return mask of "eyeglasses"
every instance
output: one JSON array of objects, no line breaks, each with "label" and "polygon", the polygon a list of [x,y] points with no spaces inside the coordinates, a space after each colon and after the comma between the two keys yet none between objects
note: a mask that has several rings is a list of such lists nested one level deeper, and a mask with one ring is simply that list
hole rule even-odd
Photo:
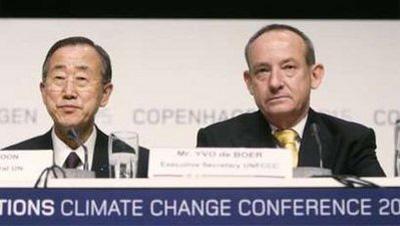
[{"label": "eyeglasses", "polygon": [[87,75],[73,75],[69,76],[63,75],[55,75],[51,76],[51,74],[46,80],[46,84],[49,89],[53,91],[60,91],[64,90],[68,88],[72,88],[78,91],[84,91],[89,89],[100,83],[101,83],[101,81],[97,79],[91,77]]}]

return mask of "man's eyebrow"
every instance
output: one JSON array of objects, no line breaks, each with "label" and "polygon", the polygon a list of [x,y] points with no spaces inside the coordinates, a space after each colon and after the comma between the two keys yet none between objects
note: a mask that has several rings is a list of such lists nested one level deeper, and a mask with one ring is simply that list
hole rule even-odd
[{"label": "man's eyebrow", "polygon": [[54,66],[49,70],[57,70],[66,68],[66,66],[61,64],[58,64]]},{"label": "man's eyebrow", "polygon": [[260,63],[256,63],[254,66],[253,64],[253,68],[262,67],[267,67],[271,66],[267,63],[261,62]]},{"label": "man's eyebrow", "polygon": [[282,64],[290,62],[298,62],[293,58],[288,58],[286,59],[285,59],[281,62]]},{"label": "man's eyebrow", "polygon": [[79,65],[74,67],[77,68],[79,70],[83,70],[84,71],[89,70],[89,67],[86,65]]},{"label": "man's eyebrow", "polygon": [[[67,66],[62,64],[58,64],[54,66],[49,70],[58,70],[67,68]],[[89,66],[85,65],[79,65],[77,66],[73,67],[77,69],[79,69],[77,70],[85,71],[89,70]]]}]

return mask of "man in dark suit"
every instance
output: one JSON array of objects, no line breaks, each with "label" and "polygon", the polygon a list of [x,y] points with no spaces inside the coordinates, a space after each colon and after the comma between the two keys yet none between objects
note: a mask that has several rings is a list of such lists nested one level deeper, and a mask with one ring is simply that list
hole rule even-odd
[{"label": "man in dark suit", "polygon": [[[316,63],[314,50],[311,40],[302,32],[296,28],[287,25],[273,24],[262,28],[251,37],[246,46],[245,51],[246,60],[249,69],[244,72],[244,79],[250,93],[254,98],[259,111],[240,115],[234,118],[200,129],[197,136],[197,147],[285,147],[293,152],[293,167],[304,166],[320,166],[320,159],[322,159],[323,167],[331,169],[333,174],[347,174],[359,176],[385,176],[383,171],[377,159],[375,151],[376,147],[374,131],[362,125],[340,119],[324,114],[316,112],[310,108],[310,97],[311,89],[316,89],[320,84],[324,75],[324,68],[322,64]],[[322,147],[320,150],[315,135],[316,131],[321,140]],[[322,149],[322,156],[318,153]]]},{"label": "man in dark suit", "polygon": [[[83,168],[84,162],[84,150],[80,142],[86,146],[88,151],[88,168],[95,172],[97,177],[108,177],[108,136],[95,126],[95,115],[100,107],[105,107],[114,88],[111,82],[112,74],[111,63],[108,53],[101,47],[86,37],[70,37],[58,41],[51,47],[46,56],[42,70],[42,80],[40,87],[43,101],[54,123],[53,128],[45,134],[5,148],[6,150],[29,149],[54,149],[54,161],[56,165],[67,168]],[[140,146],[137,177],[147,177],[148,150]],[[71,138],[71,130],[78,136]]]}]

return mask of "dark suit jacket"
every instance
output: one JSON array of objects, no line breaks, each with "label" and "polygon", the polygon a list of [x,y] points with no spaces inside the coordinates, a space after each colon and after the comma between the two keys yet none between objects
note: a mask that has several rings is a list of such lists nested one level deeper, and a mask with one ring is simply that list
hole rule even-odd
[{"label": "dark suit jacket", "polygon": [[[381,167],[377,159],[375,151],[376,147],[374,130],[356,123],[350,122],[324,114],[316,112],[310,109],[308,117],[300,144],[299,161],[299,166],[319,166],[320,157],[316,140],[311,133],[311,124],[316,123],[319,129],[319,134],[322,144],[322,157],[324,168],[330,168],[333,174],[338,175],[375,176],[385,176],[384,172]],[[276,142],[269,125],[260,111],[252,113],[246,113],[225,121],[214,124],[199,130],[197,136],[197,147],[276,147]]]},{"label": "dark suit jacket", "polygon": [[[91,170],[96,173],[96,177],[105,178],[109,177],[108,160],[108,136],[98,129],[97,130],[97,135],[95,145],[92,165]],[[11,146],[4,148],[4,150],[8,150],[41,149],[53,149],[51,130],[46,133],[40,136],[35,137]],[[138,167],[137,177],[142,178],[147,178],[148,172],[148,162],[149,150],[140,146],[139,154]]]}]

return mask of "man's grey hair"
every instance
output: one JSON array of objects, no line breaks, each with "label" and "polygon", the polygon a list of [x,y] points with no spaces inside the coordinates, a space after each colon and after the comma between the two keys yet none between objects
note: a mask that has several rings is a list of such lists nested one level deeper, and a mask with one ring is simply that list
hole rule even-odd
[{"label": "man's grey hair", "polygon": [[304,42],[306,47],[305,56],[306,62],[308,66],[314,65],[316,61],[314,48],[312,42],[308,37],[308,36],[298,29],[289,25],[281,24],[273,24],[265,26],[259,30],[251,37],[246,45],[245,50],[245,58],[249,68],[250,70],[249,53],[250,45],[259,37],[263,34],[272,31],[278,31],[285,30],[293,32],[301,37]]},{"label": "man's grey hair", "polygon": [[99,55],[101,60],[102,66],[102,71],[101,69],[103,79],[102,79],[104,84],[110,82],[112,78],[112,72],[111,61],[109,56],[107,52],[100,46],[96,44],[88,38],[79,36],[69,37],[58,41],[51,47],[47,53],[45,60],[42,67],[42,79],[43,83],[46,80],[49,69],[49,61],[53,54],[59,49],[66,46],[88,45],[94,48]]}]

